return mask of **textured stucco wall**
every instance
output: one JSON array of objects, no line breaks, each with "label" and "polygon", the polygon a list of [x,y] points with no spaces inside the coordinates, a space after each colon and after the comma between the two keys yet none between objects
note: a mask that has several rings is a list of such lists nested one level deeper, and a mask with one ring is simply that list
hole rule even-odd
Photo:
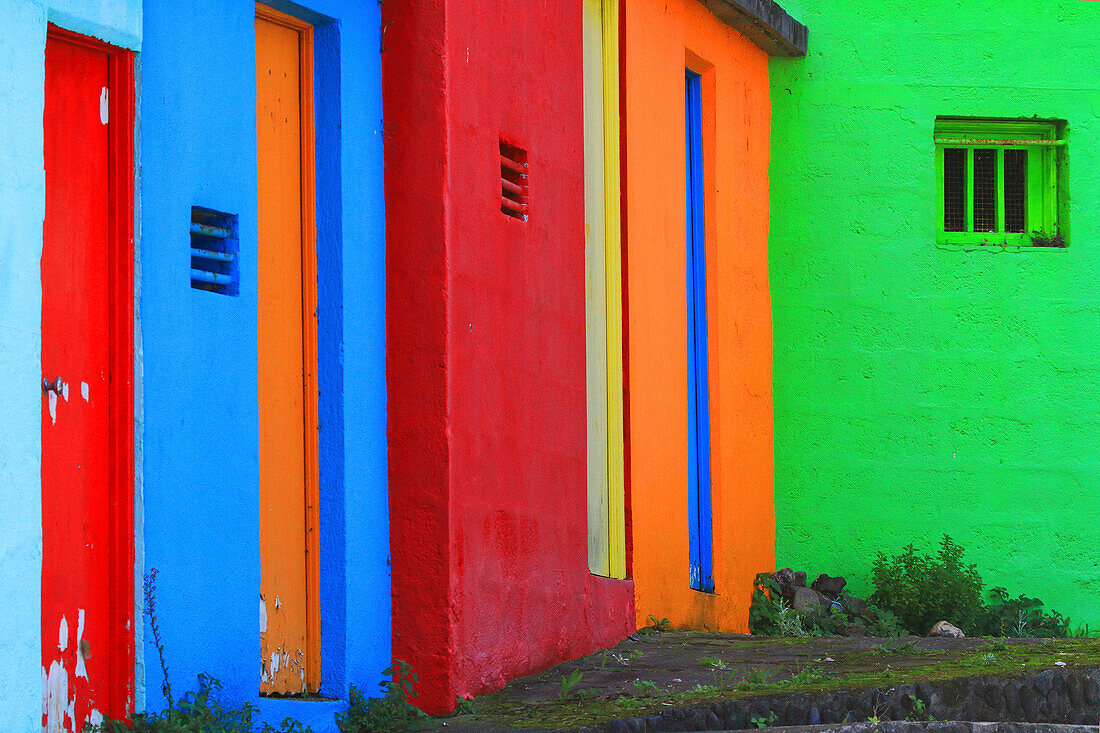
[{"label": "textured stucco wall", "polygon": [[0,729],[17,733],[42,730],[40,614],[41,562],[42,549],[40,459],[41,372],[40,367],[41,284],[39,264],[41,253],[45,195],[43,163],[44,53],[48,21],[130,49],[139,46],[141,9],[140,0],[106,0],[98,2],[7,0],[0,11],[5,30],[0,36],[0,138],[6,142],[0,148],[0,201],[0,318],[0,403],[5,404],[5,417],[0,423],[0,502],[5,508],[0,517],[0,586],[8,590],[0,598],[0,693]]},{"label": "textured stucco wall", "polygon": [[[753,575],[773,563],[771,384],[771,330],[767,262],[769,125],[768,58],[765,52],[719,20],[696,0],[627,0],[625,7],[627,266],[629,342],[629,467],[637,618],[643,626],[651,615],[680,627],[733,631],[747,631],[748,593]],[[702,74],[704,182],[713,520],[715,594],[696,592],[689,587],[689,542],[686,290],[685,65]]]},{"label": "textured stucco wall", "polygon": [[[624,638],[634,628],[632,583],[591,577],[587,563],[581,0],[555,0],[517,12],[514,3],[431,1],[383,4],[388,262],[388,356],[395,656],[409,661],[420,674],[423,707],[436,712],[453,708],[456,696],[478,693]],[[524,223],[500,213],[500,137],[529,150],[531,220]]]},{"label": "textured stucco wall", "polygon": [[[142,115],[143,281],[141,309],[145,359],[145,569],[158,568],[158,611],[175,693],[194,688],[196,675],[203,671],[222,681],[226,703],[257,702],[266,721],[293,716],[320,731],[333,729],[336,703],[258,699],[260,664],[259,614],[260,588],[257,422],[257,316],[256,266],[257,230],[254,4],[247,0],[180,3],[167,0],[146,0]],[[349,683],[372,693],[390,659],[384,355],[384,255],[378,6],[349,0],[315,0],[306,10],[278,1],[270,4],[315,23],[315,107],[318,232],[318,374],[321,397],[320,473],[322,694],[345,700]],[[188,224],[192,204],[239,215],[241,285],[237,298],[189,288]],[[160,666],[147,629],[144,647],[146,698],[149,709],[162,708]]]},{"label": "textured stucco wall", "polygon": [[[870,566],[877,551],[896,552],[912,541],[930,550],[945,531],[963,545],[990,584],[1038,596],[1078,622],[1100,622],[1100,457],[1099,453],[1100,347],[1100,218],[1100,78],[1100,3],[1065,0],[1039,4],[1026,0],[933,1],[801,0],[788,6],[811,30],[808,59],[771,61],[773,113],[770,259],[775,335],[776,563],[849,577],[853,591],[868,590]],[[1068,121],[1072,236],[1069,249],[1014,252],[938,249],[935,243],[936,187],[932,135],[936,115],[1061,118]]]}]

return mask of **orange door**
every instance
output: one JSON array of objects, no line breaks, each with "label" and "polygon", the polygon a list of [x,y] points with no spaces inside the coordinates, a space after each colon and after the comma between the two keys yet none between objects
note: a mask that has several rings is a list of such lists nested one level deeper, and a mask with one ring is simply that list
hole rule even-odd
[{"label": "orange door", "polygon": [[258,281],[259,459],[261,570],[261,693],[317,692],[320,680],[318,597],[318,489],[317,438],[315,225],[313,196],[312,29],[307,23],[258,4],[256,14],[258,185],[259,210]]}]

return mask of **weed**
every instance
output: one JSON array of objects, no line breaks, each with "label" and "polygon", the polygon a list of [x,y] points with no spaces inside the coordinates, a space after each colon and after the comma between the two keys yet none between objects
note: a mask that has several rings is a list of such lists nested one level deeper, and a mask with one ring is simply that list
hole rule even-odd
[{"label": "weed", "polygon": [[734,679],[737,675],[737,671],[724,671],[721,669],[713,669],[712,674],[714,685],[720,688],[730,688],[734,686]]},{"label": "weed", "polygon": [[[220,682],[202,673],[198,677],[198,691],[187,693],[170,707],[159,713],[136,713],[133,717],[133,722],[129,724],[122,720],[109,719],[97,726],[86,728],[87,733],[204,733],[211,730],[220,733],[252,733],[254,729],[253,716],[257,709],[250,703],[245,703],[239,708],[225,708],[216,700],[221,688]],[[261,733],[311,733],[310,729],[305,727],[300,722],[287,718],[278,729],[264,723]]]},{"label": "weed", "polygon": [[572,690],[581,680],[583,676],[583,672],[579,669],[575,669],[568,675],[562,677],[560,690],[558,696],[558,700],[563,702],[571,696]]},{"label": "weed", "polygon": [[474,698],[472,697],[465,697],[460,695],[456,697],[455,714],[456,715],[474,714],[476,712]]},{"label": "weed", "polygon": [[152,633],[154,646],[157,651],[163,677],[161,690],[169,708],[173,708],[174,702],[172,696],[168,669],[163,641],[156,612],[156,580],[158,572],[158,568],[151,568],[149,573],[143,577],[143,595],[144,601],[143,610],[149,621]]},{"label": "weed", "polygon": [[657,692],[659,688],[653,681],[647,680],[635,680],[634,684],[637,690],[637,695],[647,697]]},{"label": "weed", "polygon": [[948,619],[968,633],[973,633],[981,606],[982,581],[973,564],[966,564],[962,561],[963,549],[944,534],[938,553],[934,556],[918,554],[911,543],[901,554],[890,557],[880,553],[872,565],[872,579],[875,589],[871,602],[896,614],[906,629],[922,634],[940,620]]},{"label": "weed", "polygon": [[774,678],[777,672],[768,672],[763,665],[758,669],[750,669],[746,671],[742,680],[736,687],[741,690],[749,690],[768,685]]},{"label": "weed", "polygon": [[1022,594],[1015,598],[1010,598],[1006,589],[998,586],[990,589],[990,602],[982,607],[977,624],[977,631],[985,635],[1024,637],[1066,637],[1069,633],[1069,620],[1056,611],[1043,612],[1043,601]]},{"label": "weed", "polygon": [[701,695],[708,696],[717,694],[719,691],[719,687],[715,685],[710,685],[698,683],[690,690],[694,693]]},{"label": "weed", "polygon": [[650,623],[648,626],[638,629],[637,633],[643,635],[648,635],[671,631],[671,624],[667,618],[657,619],[652,613],[647,617]]},{"label": "weed", "polygon": [[997,656],[991,653],[983,653],[980,658],[981,663],[987,666],[991,666],[997,662]]},{"label": "weed", "polygon": [[933,719],[927,712],[926,703],[914,694],[909,694],[908,697],[910,704],[910,709],[906,719],[910,721],[928,721]]},{"label": "weed", "polygon": [[1094,638],[1100,635],[1100,630],[1090,630],[1089,624],[1079,624],[1076,628],[1071,630],[1067,629],[1067,636],[1071,638]]},{"label": "weed", "polygon": [[717,670],[727,669],[727,664],[718,658],[708,657],[702,657],[698,660],[701,665]]},{"label": "weed", "polygon": [[409,702],[409,698],[416,697],[415,686],[419,678],[404,660],[394,660],[394,665],[381,672],[386,678],[378,684],[383,695],[379,698],[367,698],[353,685],[350,689],[349,709],[345,712],[336,714],[337,727],[344,733],[380,733],[388,731],[398,731],[417,730],[424,726],[428,716]]},{"label": "weed", "polygon": [[811,684],[826,679],[827,675],[820,669],[812,665],[807,665],[793,674],[790,680],[790,684],[799,686]]},{"label": "weed", "polygon": [[1006,651],[1009,649],[1003,638],[988,642],[981,648],[984,650],[989,652]]},{"label": "weed", "polygon": [[750,723],[759,729],[764,729],[770,727],[776,723],[778,719],[778,717],[774,711],[768,711],[767,716],[755,716],[750,719]]}]

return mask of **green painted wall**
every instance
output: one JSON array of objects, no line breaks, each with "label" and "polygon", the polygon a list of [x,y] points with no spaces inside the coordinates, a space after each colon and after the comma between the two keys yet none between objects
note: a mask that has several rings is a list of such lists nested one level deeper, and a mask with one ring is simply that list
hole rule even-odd
[{"label": "green painted wall", "polygon": [[[808,58],[771,61],[772,116],[770,272],[773,303],[777,564],[847,576],[854,591],[868,591],[870,566],[877,551],[895,552],[911,541],[931,550],[945,531],[963,545],[989,584],[1035,595],[1077,621],[1100,625],[1100,46],[1100,3],[1081,0],[794,0],[782,4],[811,30]],[[1068,250],[972,251],[937,249],[933,125],[937,115],[1058,118],[1069,121],[1068,178],[1072,231]]]}]

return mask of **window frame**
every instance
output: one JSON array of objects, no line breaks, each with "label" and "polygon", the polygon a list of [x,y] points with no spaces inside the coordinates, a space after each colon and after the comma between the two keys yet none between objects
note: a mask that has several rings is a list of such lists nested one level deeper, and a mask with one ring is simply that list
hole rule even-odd
[{"label": "window frame", "polygon": [[[935,162],[937,189],[937,243],[951,245],[1036,247],[1035,238],[1053,238],[1059,234],[1058,218],[1057,151],[1066,142],[1059,138],[1059,126],[1054,121],[938,118],[934,126]],[[974,150],[991,149],[996,150],[996,232],[974,232]],[[1026,201],[1024,232],[1005,232],[1004,189],[1004,154],[1006,150],[1029,150],[1025,193]],[[966,232],[945,231],[944,153],[945,149],[964,149],[967,156],[966,181]],[[1000,140],[1022,141],[1019,144],[1009,145],[992,142]],[[1027,144],[1031,141],[1051,141],[1046,144]]]}]

